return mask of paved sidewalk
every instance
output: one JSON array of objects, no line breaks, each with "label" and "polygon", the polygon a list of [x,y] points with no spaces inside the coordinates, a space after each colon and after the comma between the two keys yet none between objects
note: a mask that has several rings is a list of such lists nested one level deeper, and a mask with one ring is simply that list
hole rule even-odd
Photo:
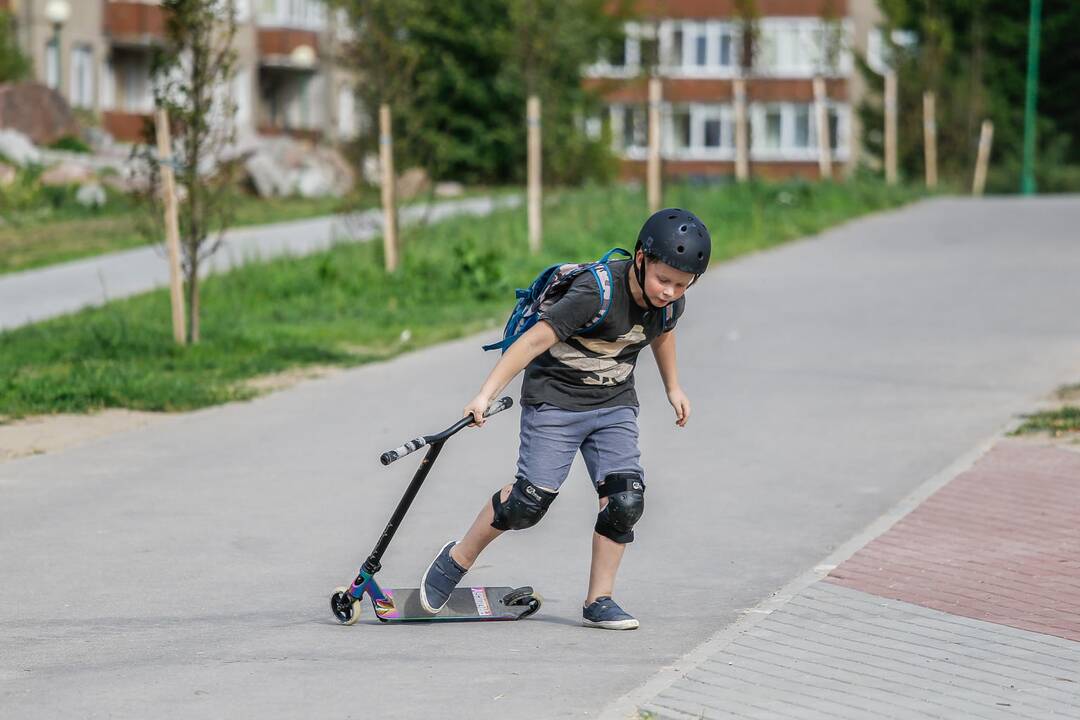
[{"label": "paved sidewalk", "polygon": [[[168,285],[168,269],[161,247],[148,246],[23,272],[0,276],[0,331],[16,327]],[[366,241],[382,235],[382,210],[374,209],[355,214],[331,216],[236,229],[227,232],[224,246],[205,264],[207,273],[220,272],[252,260],[262,260],[286,254],[303,255],[327,249],[336,243]],[[512,195],[497,198],[485,197],[440,202],[432,205],[411,205],[400,209],[400,221],[403,226],[421,221],[436,222],[458,215],[486,215],[496,210],[515,207],[521,204],[521,196]]]},{"label": "paved sidewalk", "polygon": [[1080,716],[1080,530],[1080,450],[1016,440],[1001,440],[968,471],[961,473],[828,574],[772,610],[767,608],[686,667],[681,676],[640,707],[649,718],[1040,718]]}]

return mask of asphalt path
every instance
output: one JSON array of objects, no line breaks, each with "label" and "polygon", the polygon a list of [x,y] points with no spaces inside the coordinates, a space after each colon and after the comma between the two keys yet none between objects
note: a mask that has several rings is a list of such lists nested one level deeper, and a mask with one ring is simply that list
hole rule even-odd
[{"label": "asphalt path", "polygon": [[[163,244],[116,252],[0,276],[0,331],[13,328],[169,285],[169,271]],[[220,249],[203,262],[201,275],[226,271],[248,262],[265,260],[284,255],[298,256],[328,249],[339,243],[368,241],[382,234],[383,218],[381,209],[231,229],[223,234]],[[500,197],[479,197],[408,205],[399,208],[399,218],[403,227],[422,222],[437,222],[459,215],[486,215],[496,210],[520,205],[520,196],[508,195]]]},{"label": "asphalt path", "polygon": [[[255,401],[200,411],[63,452],[0,463],[0,717],[448,717],[593,717],[819,561],[912,490],[1063,382],[1080,380],[1080,198],[1027,200],[935,200],[844,225],[822,235],[716,267],[692,291],[678,334],[681,376],[695,409],[688,428],[678,430],[648,354],[638,368],[643,459],[648,475],[647,508],[620,575],[615,597],[643,623],[637,632],[607,632],[579,627],[596,501],[580,462],[547,517],[534,529],[501,537],[467,578],[474,584],[534,585],[547,599],[538,616],[518,623],[379,625],[368,606],[358,626],[339,627],[329,613],[327,597],[335,585],[347,584],[375,542],[417,464],[415,456],[383,469],[378,454],[418,434],[438,431],[455,419],[493,362],[475,337],[311,382]],[[514,474],[517,410],[451,440],[384,559],[380,580],[387,585],[413,585],[441,543],[462,534],[483,502]]]}]

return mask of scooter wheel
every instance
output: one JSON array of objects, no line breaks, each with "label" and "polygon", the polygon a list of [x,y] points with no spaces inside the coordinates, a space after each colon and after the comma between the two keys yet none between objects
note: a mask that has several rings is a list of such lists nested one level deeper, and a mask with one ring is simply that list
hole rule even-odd
[{"label": "scooter wheel", "polygon": [[532,586],[524,586],[512,590],[504,596],[502,600],[504,605],[509,606],[521,605],[526,603],[528,599],[532,596],[534,592]]},{"label": "scooter wheel", "polygon": [[344,625],[353,625],[359,619],[361,610],[361,601],[351,596],[346,587],[338,587],[331,596],[330,601],[331,610],[339,622]]},{"label": "scooter wheel", "polygon": [[525,586],[511,591],[503,599],[503,604],[509,607],[525,605],[527,608],[517,619],[523,619],[537,612],[542,604],[543,598],[529,586]]}]

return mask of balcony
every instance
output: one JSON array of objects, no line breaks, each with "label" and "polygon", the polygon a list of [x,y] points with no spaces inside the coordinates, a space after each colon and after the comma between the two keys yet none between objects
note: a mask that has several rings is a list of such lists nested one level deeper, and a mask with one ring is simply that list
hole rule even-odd
[{"label": "balcony", "polygon": [[[635,7],[643,16],[658,15],[676,18],[729,18],[737,15],[737,3],[733,0],[638,0]],[[826,5],[822,0],[757,0],[756,9],[759,16],[794,17],[820,17]],[[848,0],[833,0],[832,11],[841,16],[846,15],[848,11]]]},{"label": "balcony", "polygon": [[296,67],[300,69],[310,69],[309,65],[302,61],[297,63],[297,57],[293,54],[297,49],[305,46],[317,52],[319,45],[319,37],[315,31],[286,28],[259,28],[257,32],[257,42],[260,64],[264,65],[284,67]]},{"label": "balcony", "polygon": [[150,113],[140,113],[120,111],[105,111],[102,118],[104,129],[108,132],[117,140],[123,142],[136,143],[145,141],[143,130],[145,125],[151,117]]},{"label": "balcony", "polygon": [[131,46],[149,46],[161,42],[165,33],[165,14],[160,5],[137,2],[122,2],[110,1],[105,4],[104,34],[115,44]]}]

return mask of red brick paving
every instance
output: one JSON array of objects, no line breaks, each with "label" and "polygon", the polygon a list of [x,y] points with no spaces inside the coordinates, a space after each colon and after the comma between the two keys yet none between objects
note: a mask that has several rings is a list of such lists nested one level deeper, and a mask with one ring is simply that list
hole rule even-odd
[{"label": "red brick paving", "polygon": [[955,478],[888,530],[831,572],[826,581],[865,592],[971,618],[1080,641],[1080,452],[1017,440],[1003,440],[971,469]]}]

